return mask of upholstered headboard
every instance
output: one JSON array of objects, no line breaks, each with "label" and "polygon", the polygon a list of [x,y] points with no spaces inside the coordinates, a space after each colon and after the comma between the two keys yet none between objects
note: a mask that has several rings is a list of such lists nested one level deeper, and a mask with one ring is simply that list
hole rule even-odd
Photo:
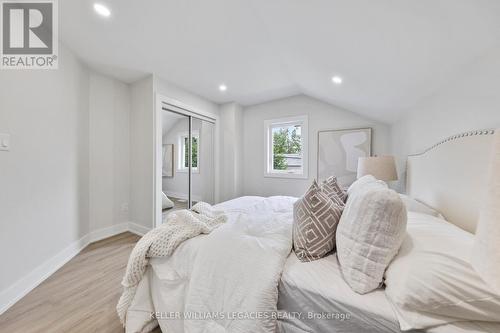
[{"label": "upholstered headboard", "polygon": [[408,156],[407,167],[407,191],[408,195],[440,211],[448,221],[470,232],[475,232],[480,209],[485,195],[492,147],[494,130],[480,130],[460,134],[450,137],[440,142],[421,153]]}]

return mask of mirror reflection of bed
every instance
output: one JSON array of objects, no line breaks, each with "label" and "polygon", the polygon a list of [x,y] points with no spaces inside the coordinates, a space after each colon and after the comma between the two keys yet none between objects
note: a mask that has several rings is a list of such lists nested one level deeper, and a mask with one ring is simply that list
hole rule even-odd
[{"label": "mirror reflection of bed", "polygon": [[[167,196],[163,191],[162,193],[162,210],[163,220],[165,220],[166,216],[170,213],[177,210],[183,209],[187,209],[188,207],[188,200],[186,199],[178,198],[171,196]],[[196,204],[196,201],[193,201],[192,204]]]}]

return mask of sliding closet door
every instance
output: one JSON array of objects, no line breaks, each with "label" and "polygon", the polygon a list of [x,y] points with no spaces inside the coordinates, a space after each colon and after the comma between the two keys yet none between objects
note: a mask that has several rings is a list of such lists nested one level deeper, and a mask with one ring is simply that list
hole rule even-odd
[{"label": "sliding closet door", "polygon": [[190,118],[191,117],[163,109],[162,117],[162,190],[168,199],[165,206],[165,200],[162,206],[164,218],[168,212],[179,209],[184,209],[189,208],[190,185],[189,162],[189,144]]},{"label": "sliding closet door", "polygon": [[202,201],[213,204],[215,200],[215,126],[214,119],[171,105],[165,105],[162,112],[162,190],[165,195],[166,204],[162,205],[164,222],[168,213],[180,209],[188,209],[198,202]]},{"label": "sliding closet door", "polygon": [[215,125],[211,122],[192,117],[192,157],[191,198],[193,205],[197,202],[202,201],[212,204],[214,203],[215,181],[214,177],[215,173],[214,157],[215,153],[214,149],[215,131]]}]

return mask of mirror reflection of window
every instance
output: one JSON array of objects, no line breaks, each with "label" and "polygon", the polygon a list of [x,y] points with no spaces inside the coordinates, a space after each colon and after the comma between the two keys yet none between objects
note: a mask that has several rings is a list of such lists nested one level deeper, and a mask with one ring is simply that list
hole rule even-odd
[{"label": "mirror reflection of window", "polygon": [[[188,144],[189,136],[187,133],[183,133],[179,136],[180,154],[179,163],[178,167],[179,171],[187,171],[189,167],[189,146]],[[192,141],[191,149],[192,165],[192,172],[199,172],[199,146],[200,148],[199,141],[199,132],[193,132],[191,137]]]}]

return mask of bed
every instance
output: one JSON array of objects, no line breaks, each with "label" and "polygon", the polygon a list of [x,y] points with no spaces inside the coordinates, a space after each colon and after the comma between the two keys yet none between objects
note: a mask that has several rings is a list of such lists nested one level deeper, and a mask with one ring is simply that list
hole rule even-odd
[{"label": "bed", "polygon": [[[397,318],[382,289],[363,295],[355,293],[342,278],[336,256],[331,255],[319,260],[308,263],[301,263],[293,252],[287,258],[279,284],[278,311],[283,315],[278,321],[277,332],[286,333],[338,332],[375,333],[401,332]],[[207,236],[202,235],[187,241],[180,245],[173,256],[168,258],[154,259],[150,262],[151,267],[142,283],[138,292],[142,297],[137,298],[129,315],[139,314],[138,322],[142,322],[141,313],[158,312],[159,324],[163,332],[183,332],[183,320],[175,317],[184,311],[184,296],[188,278],[192,269],[193,258],[197,255],[197,251]],[[500,332],[500,324],[472,322],[463,322],[438,327],[424,331],[431,333],[489,332]],[[228,203],[234,209],[246,209],[254,202],[263,202],[266,198],[252,197],[244,197]],[[285,201],[282,206],[286,206],[295,198],[278,198]],[[409,217],[410,223],[416,214],[410,212]]]},{"label": "bed", "polygon": [[[387,298],[383,288],[364,295],[357,294],[344,282],[336,255],[330,255],[322,259],[302,264],[292,251],[286,259],[278,284],[277,308],[279,315],[277,323],[277,332],[294,333],[317,332],[401,332],[395,310]],[[486,170],[493,131],[474,131],[449,138],[422,153],[408,157],[408,193],[438,210],[462,229],[473,232],[480,204],[480,194],[486,183]],[[180,317],[186,306],[186,294],[190,291],[189,279],[195,269],[195,259],[209,236],[202,235],[183,242],[171,257],[152,259],[145,278],[141,282],[127,315],[127,332],[140,332],[144,327],[144,320],[154,313],[163,332],[185,332],[185,318]],[[297,198],[289,197],[242,197],[215,206],[236,215],[240,213],[255,214],[268,210],[283,215],[285,219],[291,219],[292,204]],[[432,333],[489,332],[500,332],[500,323],[465,321],[435,327],[421,331]],[[458,208],[452,205],[453,201],[461,203],[467,198],[463,190],[479,199],[468,203],[462,214],[457,213]],[[408,225],[427,218],[421,213],[409,212]],[[465,175],[473,175],[474,181],[458,182]],[[450,173],[449,166],[461,165],[456,172]],[[218,329],[208,329],[203,332],[226,332]],[[476,157],[474,161],[470,161],[471,154]],[[462,192],[456,194],[455,187]],[[235,328],[234,332],[245,332]]]}]

